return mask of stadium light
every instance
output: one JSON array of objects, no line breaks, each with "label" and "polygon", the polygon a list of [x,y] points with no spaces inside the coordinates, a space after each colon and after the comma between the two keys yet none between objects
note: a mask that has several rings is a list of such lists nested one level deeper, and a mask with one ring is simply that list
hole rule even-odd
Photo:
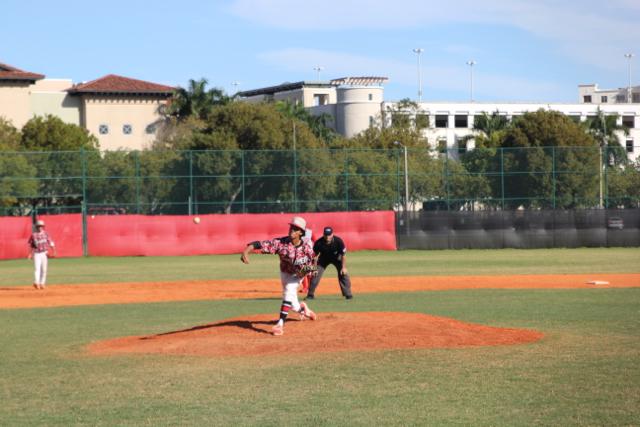
[{"label": "stadium light", "polygon": [[421,55],[424,51],[424,49],[420,48],[414,48],[413,51],[417,56],[417,60],[418,82],[418,102],[422,102],[422,87],[421,66]]},{"label": "stadium light", "polygon": [[628,62],[628,90],[627,88],[628,96],[628,103],[632,103],[632,98],[631,77],[631,63],[632,59],[635,55],[632,53],[627,53],[623,55],[627,58]]},{"label": "stadium light", "polygon": [[474,89],[473,82],[473,66],[477,64],[474,60],[470,60],[465,63],[470,67],[470,102],[474,102],[473,89]]},{"label": "stadium light", "polygon": [[317,74],[317,81],[320,81],[320,73],[323,69],[324,71],[324,67],[317,65],[319,66],[317,66],[313,68],[316,72]]},{"label": "stadium light", "polygon": [[409,195],[408,176],[408,164],[407,147],[399,141],[394,141],[394,145],[402,147],[404,152],[404,167],[405,189],[405,195],[404,208],[405,212],[408,212]]}]

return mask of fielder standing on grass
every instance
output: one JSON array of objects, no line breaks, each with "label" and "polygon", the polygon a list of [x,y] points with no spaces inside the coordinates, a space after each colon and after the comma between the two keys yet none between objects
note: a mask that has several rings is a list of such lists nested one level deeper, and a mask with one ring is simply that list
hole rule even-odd
[{"label": "fielder standing on grass", "polygon": [[337,269],[340,288],[342,295],[348,300],[352,299],[351,283],[346,264],[346,247],[342,239],[334,234],[332,227],[326,226],[323,231],[323,236],[315,242],[313,249],[318,259],[318,267],[317,274],[313,277],[306,299],[315,299],[315,291],[321,280],[323,273],[329,265],[334,265]]},{"label": "fielder standing on grass", "polygon": [[45,289],[48,264],[48,251],[52,250],[54,257],[56,254],[55,244],[46,231],[44,230],[45,224],[43,220],[36,220],[36,231],[32,233],[28,241],[29,249],[28,259],[33,258],[35,270],[33,287],[37,289]]},{"label": "fielder standing on grass", "polygon": [[284,324],[290,310],[300,313],[301,320],[310,319],[315,321],[316,315],[304,302],[300,303],[297,296],[298,288],[306,275],[315,272],[314,253],[310,243],[302,240],[306,227],[306,221],[300,217],[294,217],[289,224],[289,236],[277,238],[270,240],[252,242],[247,245],[241,256],[241,262],[249,264],[249,254],[254,250],[259,250],[265,254],[277,254],[280,258],[280,273],[283,295],[279,318],[272,330],[273,335],[284,335]]}]

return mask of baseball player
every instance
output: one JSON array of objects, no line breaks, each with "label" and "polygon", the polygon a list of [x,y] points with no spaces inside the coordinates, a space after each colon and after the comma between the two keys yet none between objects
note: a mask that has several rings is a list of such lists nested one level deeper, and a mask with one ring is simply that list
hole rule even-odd
[{"label": "baseball player", "polygon": [[306,221],[300,217],[294,217],[289,224],[289,232],[288,236],[262,241],[254,241],[247,245],[241,256],[241,262],[249,264],[249,253],[256,249],[265,254],[277,254],[280,258],[280,273],[283,295],[279,318],[272,330],[274,336],[284,335],[284,324],[290,310],[300,313],[301,320],[309,319],[316,320],[316,314],[303,302],[299,302],[297,292],[304,276],[315,271],[314,254],[311,245],[302,240],[306,226]]},{"label": "baseball player", "polygon": [[325,270],[330,264],[336,267],[338,274],[338,279],[342,295],[348,300],[352,299],[351,283],[346,264],[346,247],[342,239],[334,234],[332,227],[326,226],[323,231],[323,236],[316,241],[313,247],[314,252],[318,258],[317,274],[313,278],[310,285],[306,299],[315,299],[315,291],[320,281]]},{"label": "baseball player", "polygon": [[30,247],[28,258],[34,260],[35,273],[34,275],[35,279],[33,284],[34,288],[42,290],[46,288],[46,281],[48,262],[48,251],[52,250],[54,257],[56,254],[55,244],[46,231],[44,230],[45,224],[43,220],[38,220],[36,223],[36,231],[32,233],[28,241],[29,249]]}]

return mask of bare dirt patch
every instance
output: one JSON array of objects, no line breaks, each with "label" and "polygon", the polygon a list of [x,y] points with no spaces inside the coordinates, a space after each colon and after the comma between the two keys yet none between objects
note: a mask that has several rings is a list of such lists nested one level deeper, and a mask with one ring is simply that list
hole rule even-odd
[{"label": "bare dirt patch", "polygon": [[282,354],[323,353],[394,349],[443,348],[507,345],[530,343],[541,339],[543,334],[537,331],[494,327],[462,322],[454,319],[414,313],[382,312],[322,313],[316,321],[301,321],[294,319],[287,321],[284,335],[276,337],[269,333],[274,323],[273,314],[267,314],[231,319],[178,331],[172,331],[156,335],[124,337],[91,344],[88,348],[90,355],[102,355],[144,353],[209,356],[241,356]]},{"label": "bare dirt patch", "polygon": [[[205,300],[268,298],[279,298],[281,294],[281,285],[278,279],[265,279],[261,280],[229,280],[123,283],[110,283],[48,286],[46,290],[38,291],[29,286],[11,287],[0,287],[0,309],[13,308],[26,308],[112,304]],[[640,287],[640,274],[591,274],[587,275],[528,275],[506,276],[428,276],[358,277],[352,278],[353,291],[355,295],[366,293],[388,292],[438,291],[461,289],[583,289],[632,287]],[[322,281],[315,296],[319,297],[340,294],[336,278],[328,277]],[[608,285],[589,285],[588,281],[607,281]]]}]

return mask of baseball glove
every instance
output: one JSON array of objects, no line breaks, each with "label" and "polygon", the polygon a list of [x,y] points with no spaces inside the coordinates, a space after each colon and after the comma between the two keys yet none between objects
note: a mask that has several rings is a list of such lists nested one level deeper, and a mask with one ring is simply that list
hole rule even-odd
[{"label": "baseball glove", "polygon": [[317,269],[318,269],[317,265],[313,264],[308,264],[301,267],[300,272],[302,275],[315,274],[317,273]]}]

